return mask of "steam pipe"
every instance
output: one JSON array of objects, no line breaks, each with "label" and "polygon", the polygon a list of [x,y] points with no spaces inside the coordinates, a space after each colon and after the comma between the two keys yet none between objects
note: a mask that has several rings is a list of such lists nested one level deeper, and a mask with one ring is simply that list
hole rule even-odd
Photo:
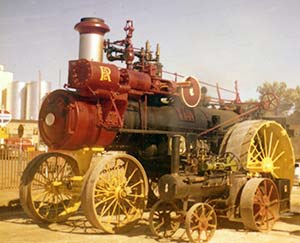
[{"label": "steam pipe", "polygon": [[180,135],[175,135],[173,136],[172,137],[172,147],[171,164],[171,173],[174,174],[178,174],[179,170],[179,163],[180,157],[179,153],[180,147]]}]

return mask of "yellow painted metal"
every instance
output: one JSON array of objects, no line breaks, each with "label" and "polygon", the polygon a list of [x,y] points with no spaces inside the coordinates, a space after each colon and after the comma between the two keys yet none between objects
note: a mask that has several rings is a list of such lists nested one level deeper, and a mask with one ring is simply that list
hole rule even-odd
[{"label": "yellow painted metal", "polygon": [[94,227],[99,228],[108,233],[115,233],[125,231],[131,228],[142,216],[144,208],[147,203],[148,186],[146,174],[141,164],[133,157],[124,153],[116,153],[103,155],[93,169],[87,176],[82,195],[83,209],[87,218]]},{"label": "yellow painted metal", "polygon": [[293,181],[294,165],[295,161],[293,148],[289,137],[285,129],[278,123],[274,121],[258,120],[249,120],[237,124],[228,131],[223,141],[220,149],[220,153],[229,152],[233,154],[241,161],[243,168],[253,173],[269,173],[276,178],[285,178],[290,179],[291,183]]},{"label": "yellow painted metal", "polygon": [[21,204],[25,212],[33,219],[40,222],[61,222],[67,219],[71,215],[77,211],[80,205],[80,193],[82,181],[82,176],[79,176],[79,172],[76,161],[71,157],[64,154],[53,152],[40,154],[31,161],[26,168],[21,179],[20,190],[20,198]]},{"label": "yellow painted metal", "polygon": [[72,157],[76,162],[79,170],[79,174],[82,175],[84,175],[87,171],[89,168],[92,161],[93,157],[96,152],[91,148],[82,148],[84,149],[76,150],[55,150],[54,152],[65,154]]}]

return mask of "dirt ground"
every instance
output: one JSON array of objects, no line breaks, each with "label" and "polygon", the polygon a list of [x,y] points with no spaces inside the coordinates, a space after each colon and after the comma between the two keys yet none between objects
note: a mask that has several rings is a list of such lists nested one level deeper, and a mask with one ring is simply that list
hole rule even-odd
[{"label": "dirt ground", "polygon": [[[106,234],[96,229],[92,228],[80,212],[62,224],[52,224],[48,225],[44,224],[39,225],[35,223],[24,214],[20,207],[2,207],[0,210],[0,242],[11,243],[65,243],[81,243],[85,242],[94,243],[128,243],[137,242],[146,243],[169,242],[188,242],[187,236],[184,234],[184,230],[180,229],[175,235],[174,239],[170,240],[158,240],[154,239],[151,233],[147,222],[149,214],[145,212],[144,218],[135,228],[128,233],[121,235],[112,235]],[[300,243],[300,187],[294,187],[292,195],[292,208],[291,213],[284,214],[276,224],[274,228],[271,232],[265,233],[252,232],[245,229],[242,224],[224,221],[218,223],[218,228],[210,243],[251,243],[255,242],[266,243],[296,243]]]}]

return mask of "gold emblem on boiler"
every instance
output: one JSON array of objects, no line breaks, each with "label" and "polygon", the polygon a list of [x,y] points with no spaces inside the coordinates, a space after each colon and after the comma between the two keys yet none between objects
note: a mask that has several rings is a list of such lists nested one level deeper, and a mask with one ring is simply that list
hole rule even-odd
[{"label": "gold emblem on boiler", "polygon": [[103,81],[107,81],[111,82],[111,76],[110,78],[111,70],[111,69],[107,67],[103,66],[100,66],[101,75],[100,80]]}]

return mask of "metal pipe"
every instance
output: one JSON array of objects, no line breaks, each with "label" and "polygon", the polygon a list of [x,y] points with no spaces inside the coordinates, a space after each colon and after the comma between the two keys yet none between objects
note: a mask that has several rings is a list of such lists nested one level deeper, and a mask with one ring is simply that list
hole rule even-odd
[{"label": "metal pipe", "polygon": [[175,135],[173,136],[172,137],[172,146],[171,163],[171,173],[174,174],[178,174],[179,170],[179,165],[180,157],[179,153],[180,147],[180,135]]}]

